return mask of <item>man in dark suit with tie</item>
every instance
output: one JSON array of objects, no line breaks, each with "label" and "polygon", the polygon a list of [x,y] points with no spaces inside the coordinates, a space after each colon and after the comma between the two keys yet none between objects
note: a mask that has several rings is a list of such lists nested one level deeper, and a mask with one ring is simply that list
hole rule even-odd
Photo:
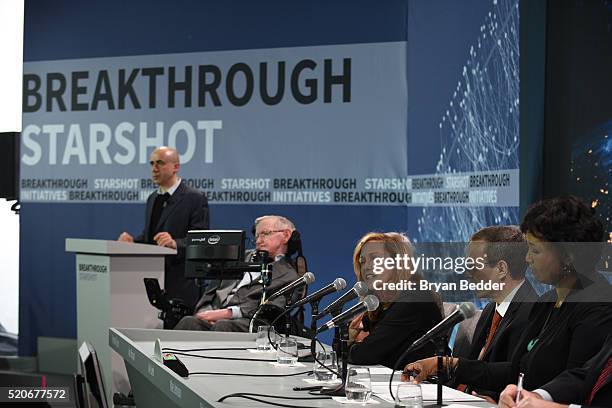
[{"label": "man in dark suit with tie", "polygon": [[[248,331],[250,319],[260,305],[263,291],[261,283],[259,283],[260,272],[245,272],[242,280],[226,281],[206,292],[198,302],[194,316],[184,316],[174,328],[179,330]],[[268,294],[272,294],[298,278],[297,272],[286,256],[289,241],[295,228],[294,224],[285,217],[271,215],[257,218],[255,224],[256,250],[267,251],[273,261],[272,266],[271,281],[267,289]],[[281,296],[270,303],[276,306],[284,308],[285,298]]]},{"label": "man in dark suit with tie", "polygon": [[[490,282],[504,283],[504,288],[499,291],[487,291],[477,292],[478,297],[492,299],[483,310],[476,326],[470,352],[466,358],[491,362],[508,361],[516,343],[525,328],[531,307],[537,299],[537,295],[529,282],[525,279],[527,244],[519,228],[514,226],[494,226],[481,229],[471,237],[469,248],[469,256],[476,260],[479,256],[487,260],[484,268],[467,271],[474,282]],[[467,384],[463,390],[489,396],[496,400],[499,395],[490,391],[474,389]],[[460,381],[462,372],[458,372],[455,381]]]},{"label": "man in dark suit with tie", "polygon": [[517,407],[522,408],[550,408],[585,407],[597,408],[612,407],[612,333],[608,337],[599,353],[585,363],[582,367],[565,370],[554,379],[533,392],[522,390],[518,405],[516,401],[517,389],[516,385],[508,385],[501,395],[499,406],[503,408]]},{"label": "man in dark suit with tie", "polygon": [[[537,299],[537,295],[530,284],[525,278],[527,245],[519,228],[515,226],[493,226],[481,229],[472,236],[468,248],[468,257],[474,259],[480,258],[484,260],[483,268],[475,268],[466,272],[474,283],[487,282],[503,284],[502,290],[484,290],[476,293],[478,297],[491,299],[481,314],[475,328],[471,347],[467,355],[459,357],[474,360],[481,360],[491,362],[508,361],[516,343],[524,330],[531,307]],[[458,369],[453,380],[449,385],[469,393],[474,393],[497,400],[498,394],[494,392],[470,387],[468,374]],[[437,368],[437,358],[431,358],[415,362],[421,374],[416,378],[424,379],[429,375],[435,375]],[[455,362],[459,359],[454,357]],[[406,368],[411,370],[415,367]]]},{"label": "man in dark suit with tie", "polygon": [[187,306],[194,307],[199,295],[199,290],[192,281],[184,278],[185,264],[185,239],[188,230],[201,229],[209,229],[209,215],[207,199],[202,193],[187,186],[178,176],[180,165],[178,152],[173,148],[163,146],[154,150],[150,157],[152,181],[160,187],[147,198],[144,230],[135,238],[125,231],[119,237],[119,241],[154,244],[177,250],[177,256],[165,256],[165,266],[164,289],[170,298],[181,298]]}]

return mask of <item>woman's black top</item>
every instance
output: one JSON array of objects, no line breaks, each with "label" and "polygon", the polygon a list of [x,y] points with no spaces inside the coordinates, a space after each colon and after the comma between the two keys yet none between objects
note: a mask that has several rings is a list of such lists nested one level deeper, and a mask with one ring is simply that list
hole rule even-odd
[{"label": "woman's black top", "polygon": [[555,308],[556,291],[552,290],[541,296],[533,307],[529,317],[529,322],[523,335],[519,340],[512,354],[511,361],[492,363],[474,360],[459,359],[456,374],[457,381],[474,386],[501,392],[507,384],[516,383],[520,372],[524,373],[524,388],[530,390],[542,386],[566,369],[581,366],[600,350],[607,335],[612,332],[612,294],[609,283],[598,274],[591,280],[582,279],[570,293],[559,308]]},{"label": "woman's black top", "polygon": [[397,365],[397,360],[406,349],[417,339],[442,320],[442,314],[431,292],[425,291],[410,291],[393,303],[388,309],[383,311],[375,324],[371,324],[368,320],[364,318],[364,329],[370,333],[361,343],[354,343],[350,350],[349,361],[354,364],[367,365],[380,364],[392,368],[396,366],[401,368],[409,362],[428,357],[433,356],[435,352],[433,345],[427,345],[410,353]]}]

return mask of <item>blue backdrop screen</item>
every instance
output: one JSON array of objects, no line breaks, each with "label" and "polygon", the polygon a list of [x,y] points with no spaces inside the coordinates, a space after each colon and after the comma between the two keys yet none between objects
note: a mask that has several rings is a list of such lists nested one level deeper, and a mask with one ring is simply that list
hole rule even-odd
[{"label": "blue backdrop screen", "polygon": [[518,1],[311,1],[288,4],[282,1],[185,1],[179,7],[161,1],[85,3],[67,1],[26,2],[23,129],[21,155],[20,353],[34,354],[37,336],[76,337],[75,282],[72,255],[64,253],[64,238],[115,239],[123,229],[137,234],[144,225],[144,201],[153,188],[149,181],[148,156],[156,145],[168,144],[177,147],[181,156],[181,177],[209,195],[212,228],[250,229],[253,219],[264,214],[282,214],[293,220],[302,234],[310,268],[318,276],[314,290],[340,276],[353,283],[351,256],[356,240],[370,230],[404,231],[415,241],[461,241],[482,226],[494,223],[516,223],[518,215]]}]

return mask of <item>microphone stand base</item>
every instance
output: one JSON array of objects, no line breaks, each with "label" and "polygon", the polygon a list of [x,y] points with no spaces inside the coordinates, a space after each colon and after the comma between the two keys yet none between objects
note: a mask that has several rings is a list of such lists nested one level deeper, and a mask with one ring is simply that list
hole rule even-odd
[{"label": "microphone stand base", "polygon": [[432,404],[430,405],[425,405],[422,407],[427,408],[439,408],[447,406],[447,404]]},{"label": "microphone stand base", "polygon": [[299,356],[298,358],[298,362],[315,362],[315,360],[313,356],[311,355],[306,355],[302,356]]},{"label": "microphone stand base", "polygon": [[338,386],[331,388],[325,388],[325,387],[320,390],[320,395],[337,396],[339,396],[344,397],[345,395],[344,384],[339,384]]}]

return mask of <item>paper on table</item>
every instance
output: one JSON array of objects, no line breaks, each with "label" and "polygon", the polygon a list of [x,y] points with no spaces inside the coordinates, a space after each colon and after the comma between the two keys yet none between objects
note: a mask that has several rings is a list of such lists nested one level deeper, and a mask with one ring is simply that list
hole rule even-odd
[{"label": "paper on table", "polygon": [[323,381],[317,380],[313,378],[303,378],[302,380],[307,383],[313,385],[320,385],[325,386],[329,385],[330,386],[337,385],[342,383],[342,380],[338,379],[329,381]]},{"label": "paper on table", "polygon": [[250,348],[246,350],[251,353],[270,354],[276,353],[278,352],[274,349],[273,348],[266,350],[250,349]]},{"label": "paper on table", "polygon": [[474,408],[474,406],[459,404],[450,404],[445,407],[447,408]]},{"label": "paper on table", "polygon": [[[461,392],[455,389],[443,386],[443,398],[444,402],[452,402],[456,401],[460,402],[477,401],[483,401],[481,398]],[[394,402],[389,394],[388,382],[372,382],[372,393],[388,402]],[[420,383],[424,401],[435,401],[437,398],[437,384],[428,384]],[[392,388],[395,394],[396,387],[400,382],[395,380],[392,384]]]},{"label": "paper on table", "polygon": [[[390,375],[392,370],[390,368],[386,367],[370,367],[369,370],[371,375]],[[403,372],[399,371],[395,371],[395,374],[399,375]]]},{"label": "paper on table", "polygon": [[354,404],[361,405],[376,404],[380,404],[380,402],[371,398],[365,402],[350,400],[349,400],[345,397],[336,396],[332,396],[332,399],[337,402],[343,404]]},{"label": "paper on table", "polygon": [[277,362],[271,362],[267,363],[270,364],[276,367],[286,367],[288,368],[305,367],[307,366],[300,362],[297,362],[293,364],[280,364]]}]

